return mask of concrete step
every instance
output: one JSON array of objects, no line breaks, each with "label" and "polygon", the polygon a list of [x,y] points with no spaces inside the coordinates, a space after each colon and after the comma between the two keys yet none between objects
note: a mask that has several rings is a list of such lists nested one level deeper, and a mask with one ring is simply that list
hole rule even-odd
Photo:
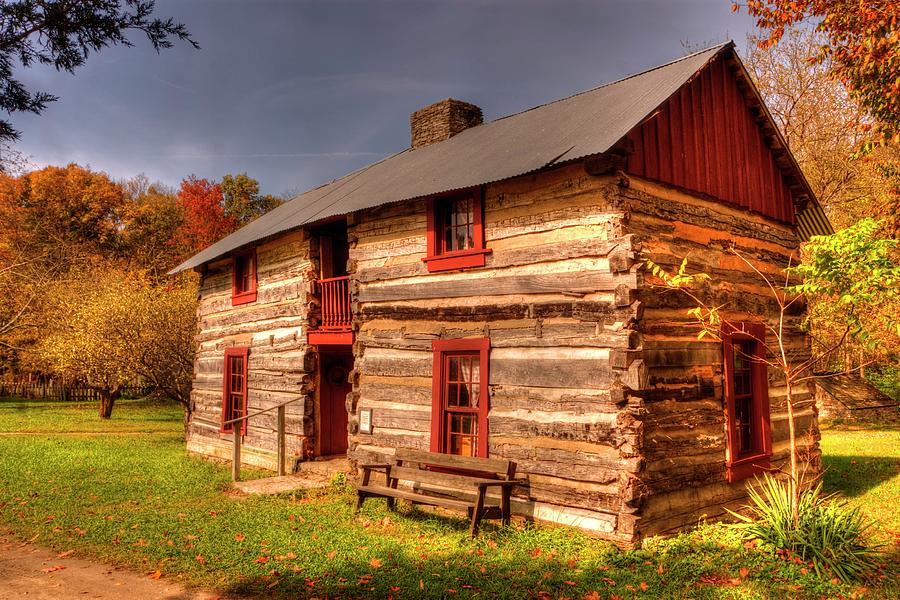
[{"label": "concrete step", "polygon": [[234,488],[246,494],[257,495],[270,495],[300,490],[322,488],[327,486],[330,480],[326,478],[310,474],[295,474],[291,475],[270,477],[248,481],[233,482]]},{"label": "concrete step", "polygon": [[344,456],[338,457],[329,457],[319,460],[307,461],[299,463],[297,473],[302,474],[307,474],[331,478],[335,473],[339,472],[350,473],[350,465],[348,459]]}]

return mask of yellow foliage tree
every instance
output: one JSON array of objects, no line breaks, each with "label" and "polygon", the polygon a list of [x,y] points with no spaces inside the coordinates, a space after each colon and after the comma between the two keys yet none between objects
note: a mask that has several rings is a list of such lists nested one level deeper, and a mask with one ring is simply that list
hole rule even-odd
[{"label": "yellow foliage tree", "polygon": [[190,412],[189,398],[194,348],[196,286],[187,280],[163,286],[154,285],[143,275],[112,268],[86,274],[78,281],[56,288],[52,296],[53,315],[48,330],[38,346],[38,353],[45,369],[72,380],[76,380],[98,391],[101,401],[99,415],[109,419],[115,402],[126,385],[137,380],[150,384],[165,395],[178,401]]}]

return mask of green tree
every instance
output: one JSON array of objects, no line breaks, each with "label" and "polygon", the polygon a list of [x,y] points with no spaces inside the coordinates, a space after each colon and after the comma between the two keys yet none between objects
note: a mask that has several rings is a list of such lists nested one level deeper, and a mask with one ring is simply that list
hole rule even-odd
[{"label": "green tree", "polygon": [[[109,46],[133,46],[127,35],[131,31],[141,31],[157,51],[171,47],[174,39],[180,39],[199,49],[184,25],[173,20],[152,17],[155,6],[154,0],[19,0],[0,3],[0,108],[8,114],[19,112],[41,113],[48,103],[58,99],[53,95],[43,91],[33,92],[14,76],[17,68],[27,68],[34,64],[48,65],[62,71],[73,73],[85,63],[91,52],[96,53]],[[8,121],[0,120],[0,142],[18,138],[19,134]]]},{"label": "green tree", "polygon": [[283,203],[281,199],[271,195],[259,195],[259,183],[245,173],[236,175],[226,174],[223,178],[220,186],[224,199],[225,214],[234,218],[239,225],[244,225]]}]

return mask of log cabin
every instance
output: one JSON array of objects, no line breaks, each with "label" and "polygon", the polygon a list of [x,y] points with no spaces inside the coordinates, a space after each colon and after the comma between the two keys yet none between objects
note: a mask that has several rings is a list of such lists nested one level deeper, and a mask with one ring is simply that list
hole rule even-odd
[{"label": "log cabin", "polygon": [[[666,267],[689,255],[691,267],[712,275],[704,293],[718,301],[734,323],[755,314],[775,320],[778,311],[762,280],[727,250],[734,246],[763,273],[779,274],[809,235],[830,233],[830,225],[730,42],[585,92],[486,123],[478,106],[448,98],[411,115],[411,147],[288,201],[176,267],[200,272],[197,349],[188,450],[208,456],[231,457],[230,418],[285,403],[286,453],[299,462],[346,455],[352,465],[383,460],[400,448],[512,459],[526,483],[514,490],[513,514],[581,527],[624,545],[723,515],[743,502],[753,474],[784,464],[788,456],[785,392],[778,373],[738,355],[759,355],[758,343],[736,331],[719,340],[700,339],[685,298],[660,291],[644,268],[647,258]],[[274,412],[243,423],[243,462],[274,469],[276,440]],[[819,470],[817,417],[812,390],[803,389],[795,399],[806,469]],[[811,351],[800,325],[805,309],[798,305],[788,317],[789,351],[800,358]]]}]

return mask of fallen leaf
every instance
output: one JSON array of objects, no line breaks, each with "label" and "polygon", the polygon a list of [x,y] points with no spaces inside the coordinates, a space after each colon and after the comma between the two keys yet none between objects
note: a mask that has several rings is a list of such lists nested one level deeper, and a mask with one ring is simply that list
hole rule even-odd
[{"label": "fallen leaf", "polygon": [[377,558],[374,558],[370,560],[369,564],[374,568],[379,568],[382,566],[382,562]]},{"label": "fallen leaf", "polygon": [[642,591],[646,591],[648,588],[649,587],[647,583],[643,581],[642,581],[639,586]]},{"label": "fallen leaf", "polygon": [[400,591],[401,588],[398,586],[390,586],[390,591],[395,593],[399,591]]},{"label": "fallen leaf", "polygon": [[204,565],[206,564],[206,561],[204,557],[200,554],[198,554],[195,558],[195,559],[199,564]]},{"label": "fallen leaf", "polygon": [[142,538],[133,544],[134,547],[145,547],[149,545],[147,541]]},{"label": "fallen leaf", "polygon": [[157,579],[157,580],[161,578],[161,571],[158,570],[154,572],[149,574],[149,578],[153,579]]},{"label": "fallen leaf", "polygon": [[745,567],[742,567],[739,572],[742,578],[746,578],[749,574],[749,569]]},{"label": "fallen leaf", "polygon": [[530,553],[530,554],[533,558],[537,558],[542,553],[542,549],[539,547],[533,549]]},{"label": "fallen leaf", "polygon": [[800,573],[804,575],[807,574],[808,571],[807,568],[804,567],[800,569]]},{"label": "fallen leaf", "polygon": [[297,554],[292,551],[290,551],[285,555],[288,560],[294,560],[297,558]]},{"label": "fallen leaf", "polygon": [[239,533],[235,535],[235,540],[240,543],[241,542],[242,542],[246,539],[244,535],[241,533]]},{"label": "fallen leaf", "polygon": [[563,583],[567,585],[573,586],[577,585],[576,582],[567,580],[563,582]]},{"label": "fallen leaf", "polygon": [[661,563],[657,568],[657,572],[659,575],[663,575],[664,573],[664,569]]},{"label": "fallen leaf", "polygon": [[59,553],[57,557],[60,558],[66,558],[70,556],[74,553],[74,550],[70,550]]},{"label": "fallen leaf", "polygon": [[600,597],[597,591],[591,591],[591,592],[585,593],[583,597],[583,600],[600,600]]},{"label": "fallen leaf", "polygon": [[326,555],[328,559],[334,559],[337,553],[336,551],[331,551],[326,554]]},{"label": "fallen leaf", "polygon": [[259,564],[263,564],[268,562],[270,557],[266,556],[260,556],[253,561],[253,562]]},{"label": "fallen leaf", "polygon": [[66,569],[66,565],[54,565],[56,566],[48,567],[40,570],[44,573],[49,573],[61,570]]}]

